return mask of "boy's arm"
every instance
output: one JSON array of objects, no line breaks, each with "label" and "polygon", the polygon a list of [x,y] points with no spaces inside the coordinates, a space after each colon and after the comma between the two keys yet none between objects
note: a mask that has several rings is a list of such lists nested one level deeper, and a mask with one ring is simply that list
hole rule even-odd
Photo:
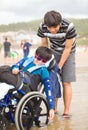
[{"label": "boy's arm", "polygon": [[50,80],[50,78],[46,78],[43,80],[44,88],[48,102],[49,105],[49,109],[55,109],[54,97],[53,96],[52,92],[52,88]]},{"label": "boy's arm", "polygon": [[50,81],[50,80],[51,79],[47,78],[43,80],[44,88],[46,95],[49,106],[49,115],[48,119],[51,120],[53,120],[55,111],[55,102],[54,98],[52,94],[52,87]]},{"label": "boy's arm", "polygon": [[17,64],[12,65],[11,69],[13,74],[18,74],[20,69],[21,69],[23,64],[25,60],[23,59],[21,59],[21,60],[16,63]]}]

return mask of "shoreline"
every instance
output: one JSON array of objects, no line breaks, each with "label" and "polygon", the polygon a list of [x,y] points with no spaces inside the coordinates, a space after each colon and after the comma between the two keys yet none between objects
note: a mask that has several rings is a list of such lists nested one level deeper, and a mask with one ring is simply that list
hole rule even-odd
[{"label": "shoreline", "polygon": [[[88,48],[81,47],[77,47],[76,52],[76,58],[75,56],[76,60],[75,58],[76,64],[76,68],[84,67],[82,68],[87,67],[88,67]],[[16,53],[17,51],[19,55],[17,55],[19,56],[13,59],[11,58],[4,58],[4,55],[3,48],[0,53],[0,58],[1,56],[0,61],[0,65],[10,64],[8,65],[10,65],[15,63],[22,58],[23,54],[22,50],[20,49],[15,49]],[[36,48],[31,48],[30,52],[29,56],[30,54],[30,56],[34,54]],[[11,49],[11,51],[14,51],[14,49]]]}]

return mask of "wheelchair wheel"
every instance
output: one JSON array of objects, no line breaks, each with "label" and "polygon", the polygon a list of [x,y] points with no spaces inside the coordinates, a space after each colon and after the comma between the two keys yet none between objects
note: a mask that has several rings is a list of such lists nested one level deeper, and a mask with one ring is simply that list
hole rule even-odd
[{"label": "wheelchair wheel", "polygon": [[8,126],[8,122],[5,116],[4,115],[3,111],[2,113],[3,109],[4,108],[0,108],[0,130],[7,130]]},{"label": "wheelchair wheel", "polygon": [[34,122],[36,124],[34,125],[40,126],[38,127],[45,126],[47,123],[48,125],[48,119],[49,111],[47,101],[43,93],[42,95],[40,92],[30,92],[28,93],[24,96],[23,97],[19,102],[16,109],[15,116],[15,122],[17,129],[18,130],[29,130],[32,126]]}]

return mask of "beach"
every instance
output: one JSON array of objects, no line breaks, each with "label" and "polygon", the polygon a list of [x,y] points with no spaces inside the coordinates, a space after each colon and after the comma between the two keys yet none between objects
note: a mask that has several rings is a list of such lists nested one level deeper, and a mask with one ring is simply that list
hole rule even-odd
[{"label": "beach", "polygon": [[[58,107],[58,114],[56,114],[53,122],[48,124],[48,125],[43,128],[32,127],[31,130],[88,130],[88,50],[85,51],[85,48],[77,48],[76,55],[76,73],[77,81],[74,83],[72,83],[72,88],[73,94],[70,110],[70,114],[72,115],[71,119],[63,119],[62,120],[61,115],[63,112],[63,100],[62,96],[59,100]],[[15,62],[22,57],[22,53],[21,55],[15,58],[16,59],[10,59],[12,60],[7,63],[11,64]],[[3,54],[4,53],[1,53],[1,57],[0,64],[3,65],[5,60],[4,61]],[[17,129],[13,126],[15,125],[10,125],[9,128],[9,130],[15,130]],[[32,53],[34,53],[34,50],[32,50]]]},{"label": "beach", "polygon": [[88,49],[86,50],[85,48],[79,47],[78,47],[76,51],[76,67],[88,67]]},{"label": "beach", "polygon": [[[88,66],[88,49],[86,49],[83,47],[77,47],[76,52],[76,67],[79,67]],[[17,50],[13,49],[11,51],[11,52],[16,51],[18,53],[17,58],[16,56],[13,60],[13,58],[9,58],[9,60],[4,58],[3,49],[2,49],[0,53],[0,58],[1,56],[0,61],[0,65],[6,64],[13,65],[11,64],[15,63],[23,57],[23,54],[22,49],[15,49]],[[33,55],[35,51],[36,48],[35,47],[31,47],[30,54],[28,55]]]}]

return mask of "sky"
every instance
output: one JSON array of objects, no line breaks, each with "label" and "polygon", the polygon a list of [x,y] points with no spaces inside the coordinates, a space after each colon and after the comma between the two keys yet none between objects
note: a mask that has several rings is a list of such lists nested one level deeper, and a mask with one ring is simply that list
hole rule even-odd
[{"label": "sky", "polygon": [[38,19],[43,18],[44,14],[48,11],[52,10],[59,11],[62,15],[62,17],[79,18],[88,18],[88,0],[0,0],[0,25],[3,24],[7,24],[21,22],[29,21]]}]

